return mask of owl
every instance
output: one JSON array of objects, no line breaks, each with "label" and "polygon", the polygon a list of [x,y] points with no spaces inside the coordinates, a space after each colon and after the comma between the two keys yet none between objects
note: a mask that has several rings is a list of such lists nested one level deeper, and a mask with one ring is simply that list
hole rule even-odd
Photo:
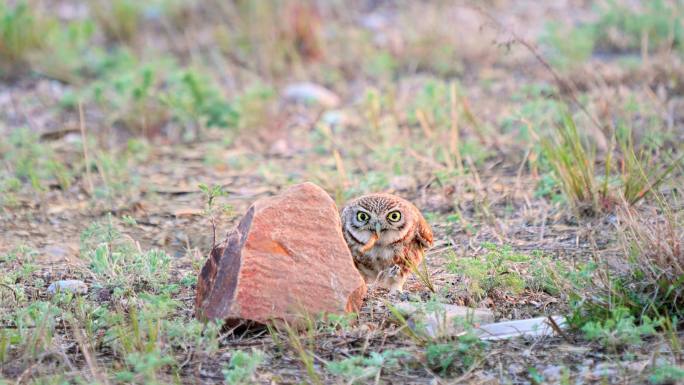
[{"label": "owl", "polygon": [[402,291],[404,283],[412,269],[420,264],[424,255],[424,250],[433,244],[432,230],[420,212],[413,204],[402,198],[389,194],[377,193],[363,196],[349,201],[341,211],[342,230],[357,268],[367,283],[375,283],[392,291]]}]

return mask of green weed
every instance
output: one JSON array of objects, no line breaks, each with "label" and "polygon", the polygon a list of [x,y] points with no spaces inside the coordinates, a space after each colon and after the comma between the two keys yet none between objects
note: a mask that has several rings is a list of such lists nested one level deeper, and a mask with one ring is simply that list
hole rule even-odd
[{"label": "green weed", "polygon": [[[619,272],[604,262],[589,264],[569,277],[569,294],[571,314],[568,318],[569,324],[583,331],[587,337],[598,341],[611,350],[640,343],[641,336],[652,335],[658,330],[673,330],[682,316],[682,264],[681,245],[684,240],[679,224],[680,218],[663,206],[667,213],[662,216],[645,216],[638,214],[634,208],[624,207],[619,211],[618,242],[622,250],[614,262],[621,266]],[[679,342],[671,339],[672,349],[679,349]]]},{"label": "green weed", "polygon": [[14,301],[20,301],[23,299],[23,284],[34,284],[41,283],[33,278],[33,273],[39,268],[36,264],[36,257],[39,256],[39,252],[29,247],[23,245],[14,248],[5,254],[0,255],[0,266],[6,267],[7,272],[0,277],[0,283],[8,286],[4,288],[13,290]]},{"label": "green weed", "polygon": [[358,314],[354,313],[348,313],[340,314],[331,313],[327,314],[323,314],[318,318],[317,324],[322,332],[327,332],[332,333],[340,331],[346,331],[350,329],[353,324],[358,318]]},{"label": "green weed", "polygon": [[61,312],[59,308],[48,302],[42,301],[36,301],[23,308],[19,308],[15,312],[4,315],[3,320],[14,327],[3,329],[0,343],[4,348],[4,352],[0,352],[6,361],[11,357],[18,357],[31,360],[35,360],[40,354],[51,349],[59,316]]},{"label": "green weed", "polygon": [[676,48],[681,48],[684,43],[684,26],[681,22],[681,17],[684,10],[684,5],[680,2],[672,2],[661,0],[656,0],[641,3],[637,9],[619,1],[609,1],[604,8],[599,9],[600,19],[593,25],[597,48],[609,50],[622,50]]},{"label": "green weed", "polygon": [[55,27],[54,21],[36,13],[25,1],[20,1],[13,6],[6,2],[0,3],[0,76],[4,77],[13,75],[22,70],[25,65],[29,63],[31,55],[37,51],[43,49],[47,43],[46,39],[51,29]]},{"label": "green weed", "polygon": [[240,114],[221,94],[217,88],[212,85],[212,80],[196,71],[187,70],[179,72],[176,79],[171,80],[174,90],[160,95],[161,102],[170,107],[174,119],[183,125],[189,133],[193,133],[199,137],[205,128],[217,127],[221,128],[238,127]]},{"label": "green weed", "polygon": [[0,207],[6,207],[11,208],[17,206],[18,204],[17,194],[22,187],[22,183],[20,179],[11,176],[7,176],[0,179]]},{"label": "green weed", "polygon": [[46,44],[44,48],[33,54],[31,62],[33,71],[47,77],[74,84],[82,84],[85,74],[91,49],[90,43],[95,31],[95,25],[89,20],[82,21],[72,21],[68,23],[60,23],[59,27],[51,29],[46,37]]},{"label": "green weed", "polygon": [[546,45],[552,50],[549,53],[551,63],[555,66],[564,70],[571,69],[573,66],[584,63],[593,53],[595,43],[595,33],[593,28],[581,27],[574,28],[570,27],[562,27],[558,24],[552,23],[547,24],[545,33],[541,38],[541,42]]},{"label": "green weed", "polygon": [[[566,113],[557,129],[557,136],[550,138],[542,138],[541,143],[545,157],[549,162],[557,182],[560,186],[567,200],[577,216],[592,216],[614,210],[620,196],[630,205],[634,205],[650,193],[656,191],[670,173],[678,167],[684,157],[681,156],[662,167],[658,162],[654,162],[647,149],[635,149],[630,128],[621,125],[616,135],[620,150],[621,159],[614,159],[613,148],[608,151],[603,162],[602,176],[598,176],[595,168],[597,163],[596,150],[584,142],[571,116]],[[613,177],[617,170],[618,178]]]},{"label": "green weed", "polygon": [[633,141],[631,130],[626,127],[621,127],[617,135],[622,158],[620,164],[620,177],[622,196],[628,204],[633,205],[640,201],[648,194],[656,190],[665,180],[670,173],[674,171],[684,157],[683,155],[672,161],[663,168],[659,163],[654,160],[651,154],[652,150],[643,147],[637,150]]},{"label": "green weed", "polygon": [[390,53],[386,51],[378,50],[368,56],[368,57],[364,62],[364,72],[373,77],[380,78],[393,76],[396,72],[399,66],[397,59]]},{"label": "green weed", "polygon": [[[557,122],[563,115],[563,106],[562,102],[558,101],[555,96],[556,92],[551,86],[544,84],[533,84],[523,86],[520,91],[512,95],[511,100],[515,103],[516,107],[514,111],[501,119],[500,124],[505,132],[515,132],[520,142],[531,142],[537,135],[550,132],[554,130]],[[535,152],[540,152],[538,148]]]},{"label": "green weed", "polygon": [[183,351],[189,351],[193,349],[209,354],[215,353],[219,348],[220,331],[224,324],[220,321],[212,321],[205,323],[195,319],[190,320],[179,317],[165,321],[165,325],[166,337],[170,345]]},{"label": "green weed", "polygon": [[81,246],[82,254],[89,263],[90,270],[105,282],[118,285],[127,284],[146,284],[158,287],[167,280],[171,258],[163,251],[154,249],[143,252],[133,240],[122,235],[113,222],[113,218],[109,216],[106,220],[94,223],[84,230],[81,236]]},{"label": "green weed", "polygon": [[483,359],[484,348],[484,344],[477,335],[467,332],[457,337],[453,341],[442,343],[431,343],[426,346],[426,360],[429,367],[443,377],[462,374],[469,370]]},{"label": "green weed", "polygon": [[534,196],[538,198],[543,197],[549,199],[553,203],[558,204],[564,202],[564,196],[561,194],[559,182],[551,175],[549,174],[545,174],[540,177],[534,192]]},{"label": "green weed", "polygon": [[115,197],[133,193],[141,182],[139,175],[135,171],[135,165],[144,162],[147,158],[149,153],[147,144],[137,139],[130,139],[125,148],[119,149],[104,150],[96,151],[91,166],[96,168],[99,177],[97,185],[94,188],[94,196],[97,198],[106,198],[110,200]]},{"label": "green weed", "polygon": [[[601,183],[596,176],[595,169],[596,160],[595,149],[587,149],[583,143],[578,130],[572,117],[566,113],[562,119],[562,124],[558,126],[557,135],[552,139],[542,139],[542,148],[565,195],[575,211],[579,215],[594,215],[611,206],[608,194],[607,180]],[[610,164],[606,168],[606,175],[610,170]]]},{"label": "green weed", "polygon": [[216,221],[222,217],[231,215],[233,211],[232,205],[224,204],[217,205],[215,201],[220,197],[227,195],[219,184],[210,187],[203,183],[198,186],[203,193],[206,204],[205,203],[204,215],[210,220],[212,227],[212,247],[216,246]]},{"label": "green weed", "polygon": [[260,350],[253,349],[250,353],[239,350],[234,351],[228,364],[222,371],[224,378],[226,384],[231,385],[247,384],[253,382],[256,371],[263,361],[264,355]]},{"label": "green weed", "polygon": [[396,370],[401,368],[399,360],[411,357],[410,353],[406,351],[398,349],[392,349],[381,352],[371,352],[368,357],[360,356],[354,356],[338,361],[334,361],[327,363],[327,370],[334,375],[343,377],[350,383],[358,384],[359,383],[368,383],[371,379],[378,378],[381,374],[381,370]]},{"label": "green weed", "polygon": [[152,61],[140,61],[125,50],[120,50],[99,62],[93,63],[92,70],[99,74],[99,80],[79,91],[82,98],[95,101],[99,109],[106,113],[108,124],[121,125],[133,133],[151,137],[166,135],[185,140],[200,139],[208,128],[237,128],[246,123],[242,120],[259,115],[260,111],[250,111],[251,102],[259,99],[262,95],[252,97],[249,90],[232,103],[228,101],[214,84],[214,80],[203,71],[179,67],[175,59],[167,57]]},{"label": "green weed", "polygon": [[25,1],[19,1],[12,7],[4,3],[0,5],[0,76],[4,77],[17,75],[29,69],[42,75],[67,82],[75,83],[80,80],[80,71],[85,67],[84,54],[86,46],[94,32],[94,25],[89,21],[73,21],[62,23],[53,18],[41,13],[37,7],[28,5]]},{"label": "green weed", "polygon": [[138,35],[143,12],[143,8],[140,3],[133,0],[114,0],[110,1],[94,0],[90,0],[89,4],[91,16],[95,19],[107,38],[111,41],[131,44]]},{"label": "green weed", "polygon": [[149,137],[158,135],[170,118],[170,111],[164,106],[159,98],[159,94],[164,71],[174,64],[168,61],[162,61],[155,63],[137,64],[134,58],[131,64],[122,63],[118,70],[109,72],[105,77],[91,86],[92,97],[104,111],[108,112],[108,116],[112,124],[118,124],[122,125],[136,134],[142,134]]},{"label": "green weed", "polygon": [[[164,348],[163,337],[166,330],[164,319],[170,315],[177,307],[178,303],[167,295],[152,295],[143,293],[138,300],[134,297],[129,298],[133,304],[125,311],[109,312],[104,315],[104,321],[108,326],[106,333],[108,346],[113,350],[118,357],[125,358],[132,353],[152,353]],[[135,304],[137,301],[140,305]]]},{"label": "green weed", "polygon": [[621,1],[609,1],[597,7],[598,20],[573,27],[562,28],[557,24],[549,24],[545,34],[541,40],[550,49],[551,61],[560,68],[568,69],[585,61],[596,51],[625,52],[641,50],[642,54],[650,51],[676,49],[681,50],[684,45],[684,25],[680,22],[684,7],[680,2],[672,2],[660,0],[639,3],[635,6]]},{"label": "green weed", "polygon": [[656,327],[659,326],[659,322],[653,321],[646,315],[638,322],[628,309],[620,307],[613,308],[609,317],[602,321],[590,321],[584,324],[581,329],[589,340],[595,340],[602,344],[605,348],[613,350],[627,346],[638,346],[643,342],[642,338],[648,336],[656,334]]},{"label": "green weed", "polygon": [[659,365],[653,368],[651,373],[648,378],[649,382],[654,385],[658,384],[667,384],[676,383],[684,378],[684,369],[680,366],[669,364],[662,364],[664,365]]},{"label": "green weed", "polygon": [[[421,145],[422,141],[417,142],[421,151],[432,150],[427,157],[438,161],[446,166],[448,170],[463,169],[463,159],[470,158],[476,165],[481,163],[493,154],[485,144],[491,133],[487,127],[481,124],[470,108],[467,99],[462,93],[460,85],[455,82],[449,83],[441,81],[432,80],[427,82],[416,96],[409,110],[408,119],[409,124],[419,126],[424,134],[423,139],[427,139],[430,144],[426,146]],[[473,136],[461,138],[464,132],[468,132]]]},{"label": "green weed", "polygon": [[666,315],[682,317],[684,306],[681,300],[684,290],[681,285],[684,274],[684,234],[681,215],[666,204],[661,207],[662,213],[642,214],[633,209],[625,208],[618,213],[621,221],[619,239],[623,253],[622,259],[628,268],[628,274],[619,276],[615,279],[622,281],[618,283],[625,292],[624,296],[629,299],[629,303],[635,307],[633,314],[638,312],[650,314],[655,317]]},{"label": "green weed", "polygon": [[[9,137],[6,144],[0,144],[0,149],[3,154],[2,158],[10,167],[12,175],[23,183],[27,183],[35,189],[40,191],[45,190],[50,183],[57,183],[62,189],[66,189],[71,185],[72,179],[71,173],[67,166],[59,160],[48,146],[40,142],[38,135],[27,128],[20,128],[10,132]],[[6,180],[7,188],[13,190],[19,189],[16,181]]]},{"label": "green weed", "polygon": [[481,300],[495,291],[513,294],[518,294],[527,288],[538,290],[553,291],[556,284],[548,274],[550,272],[541,265],[551,262],[538,253],[533,259],[531,256],[514,252],[509,246],[500,247],[486,242],[483,246],[485,254],[475,257],[469,257],[459,258],[452,254],[447,266],[448,270],[466,279],[469,291],[477,300]]},{"label": "green weed", "polygon": [[545,379],[543,375],[534,367],[529,367],[528,370],[528,374],[533,384],[538,385],[543,384]]},{"label": "green weed", "polygon": [[158,371],[176,363],[173,357],[164,355],[157,351],[152,351],[143,353],[135,352],[131,353],[126,356],[126,363],[132,369],[117,372],[114,378],[123,383],[141,382],[151,384],[162,384],[167,382],[158,380]]}]

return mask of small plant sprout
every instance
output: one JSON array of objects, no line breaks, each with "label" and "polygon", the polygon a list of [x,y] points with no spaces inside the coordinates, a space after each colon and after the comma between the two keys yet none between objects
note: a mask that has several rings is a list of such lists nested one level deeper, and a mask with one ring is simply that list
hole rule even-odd
[{"label": "small plant sprout", "polygon": [[371,352],[368,357],[358,356],[354,356],[338,361],[332,361],[327,364],[327,368],[332,374],[343,377],[348,380],[350,384],[360,384],[367,383],[374,379],[377,381],[381,374],[382,370],[395,370],[400,368],[399,360],[404,359],[412,356],[409,352],[399,349],[392,349],[381,352]]},{"label": "small plant sprout", "polygon": [[213,236],[212,241],[212,247],[216,246],[216,223],[217,217],[223,213],[229,213],[232,209],[230,205],[223,205],[218,208],[215,204],[216,199],[227,195],[226,193],[220,185],[215,185],[211,187],[203,183],[197,187],[203,192],[205,199],[205,205],[204,215],[209,218],[212,228],[212,232]]},{"label": "small plant sprout", "polygon": [[248,384],[253,382],[256,371],[263,361],[264,357],[264,353],[255,349],[250,352],[246,352],[239,350],[234,351],[230,358],[230,362],[224,367],[222,371],[226,384],[231,385],[235,385]]}]

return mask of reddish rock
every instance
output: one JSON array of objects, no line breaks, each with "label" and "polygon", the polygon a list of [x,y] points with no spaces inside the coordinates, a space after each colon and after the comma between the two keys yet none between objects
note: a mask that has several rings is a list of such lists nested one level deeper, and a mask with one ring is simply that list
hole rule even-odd
[{"label": "reddish rock", "polygon": [[351,254],[343,238],[339,215],[335,204],[326,192],[312,183],[304,183],[292,187],[280,195],[258,200],[249,209],[236,228],[229,233],[226,240],[212,251],[199,276],[196,301],[196,315],[202,319],[221,319],[229,321],[245,320],[264,324],[273,320],[284,320],[295,323],[303,314],[336,313],[358,311],[367,287],[354,265]]}]

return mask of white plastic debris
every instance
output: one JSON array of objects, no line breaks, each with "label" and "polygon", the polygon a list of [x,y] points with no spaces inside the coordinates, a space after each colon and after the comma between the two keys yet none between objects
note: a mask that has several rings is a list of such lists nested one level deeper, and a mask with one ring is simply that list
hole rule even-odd
[{"label": "white plastic debris", "polygon": [[[479,335],[482,340],[496,340],[507,339],[520,336],[532,337],[551,336],[555,334],[555,329],[551,324],[548,317],[537,317],[537,318],[500,322],[481,325],[475,329],[475,333]],[[558,328],[563,329],[567,328],[565,317],[561,316],[552,316]]]}]

